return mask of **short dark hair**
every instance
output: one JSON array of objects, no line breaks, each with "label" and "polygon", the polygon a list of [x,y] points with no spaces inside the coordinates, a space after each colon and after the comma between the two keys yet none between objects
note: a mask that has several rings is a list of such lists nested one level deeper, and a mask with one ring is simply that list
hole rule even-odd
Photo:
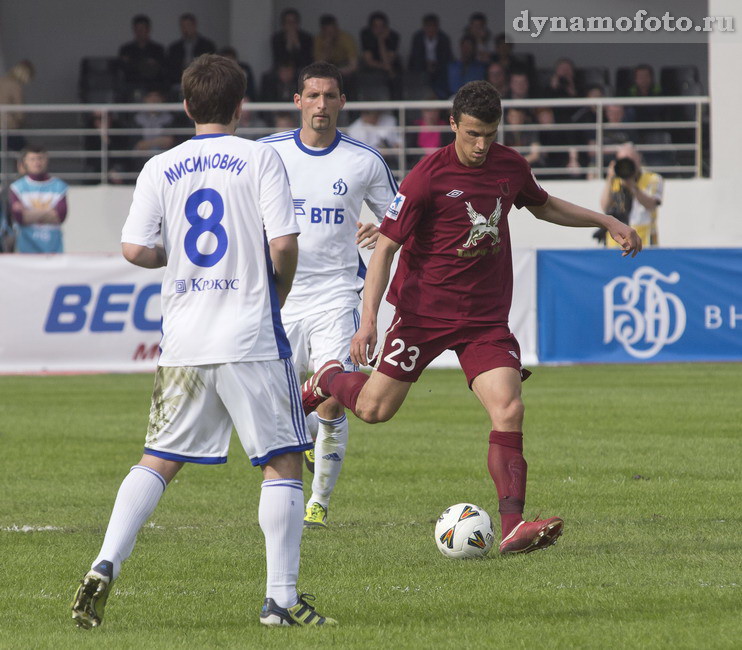
[{"label": "short dark hair", "polygon": [[22,162],[28,154],[46,154],[48,153],[47,149],[43,146],[39,145],[28,145],[22,149],[19,155],[19,158]]},{"label": "short dark hair", "polygon": [[423,16],[422,22],[425,26],[425,24],[434,24],[439,27],[439,16],[434,13],[430,13]]},{"label": "short dark hair", "polygon": [[481,22],[486,23],[487,21],[486,15],[482,12],[475,12],[471,14],[469,18],[469,22],[476,20]]},{"label": "short dark hair", "polygon": [[136,14],[132,19],[132,26],[135,26],[139,24],[145,24],[149,27],[151,27],[151,20],[147,15],[143,14]]},{"label": "short dark hair", "polygon": [[194,23],[198,22],[197,21],[196,17],[193,13],[187,12],[183,13],[180,17],[180,21],[190,21]]},{"label": "short dark hair", "polygon": [[652,79],[654,80],[654,70],[652,66],[648,64],[640,64],[634,67],[634,74],[640,70],[644,70],[648,71]]},{"label": "short dark hair", "polygon": [[298,11],[294,8],[285,8],[280,14],[280,22],[282,23],[286,17],[292,15],[296,17],[299,22],[301,17]]},{"label": "short dark hair", "polygon": [[335,79],[337,83],[340,93],[344,94],[343,79],[339,69],[334,65],[330,63],[322,61],[317,61],[303,68],[300,72],[298,78],[298,94],[301,95],[303,90],[305,81],[310,78],[316,78]]},{"label": "short dark hair", "polygon": [[376,20],[381,20],[387,25],[389,24],[389,20],[387,15],[381,11],[373,11],[368,17],[368,26],[370,27],[372,23]]},{"label": "short dark hair", "polygon": [[321,14],[319,21],[320,26],[325,27],[323,26],[333,25],[337,24],[337,20],[335,16],[331,14]]},{"label": "short dark hair", "polygon": [[461,116],[465,114],[487,123],[499,122],[502,117],[502,107],[500,95],[493,85],[486,81],[478,80],[469,82],[462,86],[455,95],[451,114],[455,123],[459,123]]},{"label": "short dark hair", "polygon": [[189,113],[197,124],[209,124],[213,123],[227,125],[232,121],[237,106],[244,98],[246,87],[246,74],[234,59],[212,54],[204,54],[195,59],[184,71],[182,77],[182,91]]}]

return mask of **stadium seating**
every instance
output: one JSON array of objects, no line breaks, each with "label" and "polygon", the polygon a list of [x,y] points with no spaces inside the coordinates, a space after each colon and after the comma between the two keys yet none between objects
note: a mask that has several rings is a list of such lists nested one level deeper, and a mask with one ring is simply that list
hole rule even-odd
[{"label": "stadium seating", "polygon": [[84,103],[103,103],[119,101],[120,97],[121,77],[117,57],[86,57],[81,60],[79,76],[79,93],[80,101]]}]

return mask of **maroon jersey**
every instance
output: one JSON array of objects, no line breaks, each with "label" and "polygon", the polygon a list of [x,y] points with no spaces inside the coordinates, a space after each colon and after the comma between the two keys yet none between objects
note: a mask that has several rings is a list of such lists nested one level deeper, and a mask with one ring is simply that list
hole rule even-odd
[{"label": "maroon jersey", "polygon": [[511,305],[513,280],[511,246],[507,216],[512,206],[543,205],[549,196],[537,183],[526,160],[512,149],[493,142],[483,166],[470,168],[461,163],[452,144],[423,159],[404,180],[380,227],[381,233],[402,245],[398,266],[386,298],[401,311],[445,320],[502,323],[507,324]]}]

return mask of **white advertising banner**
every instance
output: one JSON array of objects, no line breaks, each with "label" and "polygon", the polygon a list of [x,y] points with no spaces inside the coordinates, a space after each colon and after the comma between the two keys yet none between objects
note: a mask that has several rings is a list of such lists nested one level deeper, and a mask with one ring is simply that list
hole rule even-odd
[{"label": "white advertising banner", "polygon": [[[141,269],[126,262],[120,254],[100,255],[0,255],[0,373],[60,372],[127,372],[150,371],[156,367],[161,326],[160,285],[164,270]],[[536,363],[536,255],[534,250],[516,249],[514,253],[514,291],[510,325],[521,346],[524,365]],[[393,307],[383,300],[379,316],[379,337],[391,322]],[[456,355],[449,350],[431,364],[438,367],[459,367]]]},{"label": "white advertising banner", "polygon": [[0,373],[43,372],[131,372],[152,370],[156,365],[161,326],[160,285],[164,270],[148,270],[131,265],[118,254],[105,255],[0,255]]}]

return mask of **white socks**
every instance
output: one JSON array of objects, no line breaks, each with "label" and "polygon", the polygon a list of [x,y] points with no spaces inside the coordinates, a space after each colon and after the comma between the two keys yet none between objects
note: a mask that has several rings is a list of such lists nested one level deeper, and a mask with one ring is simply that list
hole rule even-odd
[{"label": "white socks", "polygon": [[347,446],[349,429],[347,417],[344,413],[340,418],[333,420],[325,420],[319,417],[319,430],[315,445],[315,468],[312,486],[312,495],[307,504],[320,503],[323,507],[328,508],[330,498],[340,474]]},{"label": "white socks", "polygon": [[286,608],[295,605],[298,601],[296,586],[299,571],[300,547],[303,528],[303,485],[301,480],[291,479],[273,479],[263,481],[259,507],[259,522],[265,538],[267,571],[266,598],[272,598],[278,606]]},{"label": "white socks", "polygon": [[128,558],[133,549],[137,534],[156,507],[166,487],[166,481],[158,472],[145,466],[135,465],[121,483],[114,505],[102,547],[92,566],[96,566],[100,561],[107,560],[113,563],[113,579],[117,578],[123,561]]},{"label": "white socks", "polygon": [[311,411],[306,417],[306,422],[307,430],[310,434],[313,441],[317,439],[319,426],[319,416],[316,411]]}]

